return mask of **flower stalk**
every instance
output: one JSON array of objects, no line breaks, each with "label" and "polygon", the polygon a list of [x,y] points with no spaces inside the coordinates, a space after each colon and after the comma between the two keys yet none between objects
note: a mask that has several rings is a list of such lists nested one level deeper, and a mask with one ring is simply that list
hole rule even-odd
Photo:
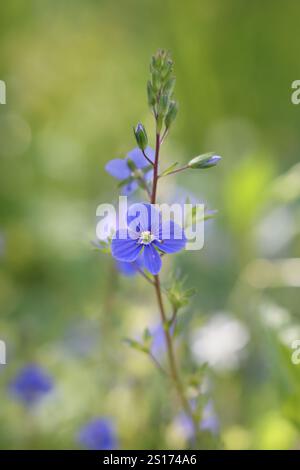
[{"label": "flower stalk", "polygon": [[[125,159],[114,159],[107,163],[106,168],[107,172],[120,181],[119,185],[124,195],[129,195],[138,188],[146,190],[150,203],[133,204],[127,212],[127,222],[137,212],[146,214],[136,226],[129,223],[126,230],[117,230],[110,242],[110,250],[112,255],[119,263],[123,263],[123,268],[132,273],[132,269],[143,276],[146,281],[153,285],[160,314],[161,327],[163,331],[168,361],[168,370],[164,369],[151,350],[151,342],[152,336],[149,331],[145,331],[145,336],[142,343],[132,340],[126,340],[130,346],[149,355],[154,364],[171,380],[185,414],[190,420],[193,427],[194,445],[200,442],[200,419],[198,410],[194,409],[186,393],[185,385],[181,378],[176,358],[173,339],[173,333],[176,322],[178,310],[187,304],[193,289],[183,291],[182,286],[175,281],[169,289],[164,289],[172,307],[170,317],[166,312],[163,300],[161,283],[159,275],[162,265],[162,257],[166,254],[172,254],[180,251],[185,247],[187,239],[184,232],[184,228],[176,224],[174,220],[169,219],[169,235],[163,229],[165,222],[156,209],[158,182],[161,177],[176,174],[188,169],[203,170],[217,165],[221,158],[213,153],[206,154],[195,157],[182,167],[177,168],[177,161],[159,174],[160,153],[161,147],[166,138],[177,115],[178,105],[173,96],[175,81],[173,74],[173,63],[170,54],[160,49],[153,57],[150,65],[151,79],[147,84],[148,103],[154,116],[156,129],[155,134],[155,151],[148,147],[148,138],[146,130],[140,122],[133,130],[138,147],[129,152]],[[157,215],[157,224],[152,224],[151,218]]]},{"label": "flower stalk", "polygon": [[[178,370],[174,349],[173,340],[170,331],[162,297],[162,293],[159,275],[158,274],[154,276],[154,286],[158,305],[160,313],[161,321],[164,333],[170,370],[170,375],[179,398],[181,402],[182,407],[187,415],[189,416],[193,424],[195,436],[199,436],[198,422],[194,415],[192,408],[185,394],[185,391]],[[159,178],[158,171],[161,141],[159,133],[156,133],[156,140],[155,155],[153,179],[151,200],[151,204],[155,204],[156,202],[157,187]]]}]

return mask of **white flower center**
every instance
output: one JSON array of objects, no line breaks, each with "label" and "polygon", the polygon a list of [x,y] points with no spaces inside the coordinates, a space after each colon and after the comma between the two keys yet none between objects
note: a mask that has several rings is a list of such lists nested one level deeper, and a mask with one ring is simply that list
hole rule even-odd
[{"label": "white flower center", "polygon": [[135,170],[131,172],[131,176],[134,178],[141,179],[139,178],[143,178],[144,175],[143,172],[139,169],[135,169]]},{"label": "white flower center", "polygon": [[139,243],[146,245],[150,244],[155,238],[155,236],[149,231],[143,231],[140,236],[139,239]]}]

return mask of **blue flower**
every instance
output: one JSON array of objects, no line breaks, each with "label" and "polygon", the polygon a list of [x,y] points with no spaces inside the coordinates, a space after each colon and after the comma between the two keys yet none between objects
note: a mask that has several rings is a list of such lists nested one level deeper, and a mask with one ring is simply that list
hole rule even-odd
[{"label": "blue flower", "polygon": [[37,365],[33,364],[29,364],[21,369],[9,386],[9,390],[12,396],[21,401],[25,404],[29,406],[33,405],[39,401],[44,396],[50,392],[53,388],[53,383],[52,379],[42,368]]},{"label": "blue flower", "polygon": [[[208,431],[212,434],[216,435],[219,433],[219,429],[220,425],[219,420],[214,408],[212,401],[210,401],[204,406],[202,414],[202,418],[199,424],[199,430]],[[190,417],[186,413],[180,412],[175,421],[180,427],[185,435],[186,439],[192,439],[194,436],[194,428],[193,423]],[[195,407],[195,402],[191,402],[192,409],[196,408]]]},{"label": "blue flower", "polygon": [[201,423],[201,429],[210,431],[213,434],[218,434],[219,430],[219,420],[215,411],[212,401],[209,401],[204,408],[203,411]]},{"label": "blue flower", "polygon": [[119,261],[132,262],[136,261],[142,255],[143,265],[151,274],[155,275],[159,273],[162,263],[160,253],[174,253],[180,251],[185,247],[186,239],[183,229],[171,220],[167,221],[162,221],[162,217],[152,204],[142,203],[140,204],[134,204],[129,208],[127,216],[127,228],[118,230],[112,240],[111,248],[112,256]]},{"label": "blue flower", "polygon": [[116,449],[117,445],[117,440],[115,431],[114,426],[111,420],[107,418],[97,418],[92,420],[85,425],[81,429],[78,436],[78,442],[85,447],[90,450],[112,450]]},{"label": "blue flower", "polygon": [[116,266],[118,271],[125,276],[131,277],[132,276],[136,275],[139,271],[143,269],[143,266],[142,259],[140,258],[133,262],[117,261],[116,262]]},{"label": "blue flower", "polygon": [[[111,160],[106,164],[105,168],[108,173],[112,176],[119,180],[125,180],[131,176],[133,176],[131,170],[128,165],[128,159],[130,159],[135,165],[137,169],[143,169],[150,165],[144,156],[142,152],[139,148],[135,148],[127,154],[126,159],[115,159]],[[122,194],[128,196],[138,188],[138,182],[135,180],[130,181],[122,187]],[[150,160],[154,162],[154,157],[155,153],[150,147],[145,148],[145,153]],[[153,174],[153,170],[148,170],[144,175],[145,180],[151,180]]]},{"label": "blue flower", "polygon": [[[155,328],[150,329],[150,331],[152,335],[151,352],[153,356],[157,359],[161,359],[160,358],[166,351],[166,342],[164,329],[162,325],[163,324],[159,324],[154,327]],[[171,335],[173,335],[175,329],[173,325],[175,324],[171,325],[170,330]]]}]

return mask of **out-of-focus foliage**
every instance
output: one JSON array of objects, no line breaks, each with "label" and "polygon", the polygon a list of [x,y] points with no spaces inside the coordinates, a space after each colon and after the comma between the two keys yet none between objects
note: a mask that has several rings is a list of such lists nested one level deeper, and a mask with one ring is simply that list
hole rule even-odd
[{"label": "out-of-focus foliage", "polygon": [[[155,328],[159,319],[152,290],[143,279],[119,277],[110,257],[92,250],[90,242],[94,238],[96,205],[115,199],[116,183],[103,169],[107,160],[124,156],[135,144],[131,126],[142,120],[150,136],[152,118],[147,108],[146,85],[149,57],[159,46],[171,49],[175,64],[179,113],[161,159],[165,169],[175,160],[183,164],[205,151],[215,151],[224,158],[218,167],[204,176],[197,171],[166,178],[159,197],[188,194],[219,212],[216,218],[206,223],[205,244],[203,251],[181,253],[175,260],[166,260],[163,277],[167,281],[170,269],[180,269],[187,276],[189,288],[196,288],[198,293],[179,321],[184,325],[179,351],[183,373],[201,373],[220,422],[222,445],[226,448],[300,448],[300,365],[291,364],[292,339],[300,339],[299,306],[300,266],[300,212],[299,129],[300,107],[291,104],[291,81],[300,78],[298,45],[300,4],[294,1],[258,2],[207,0],[184,2],[177,0],[78,1],[18,0],[0,3],[0,77],[7,85],[7,105],[0,105],[0,336],[7,344],[7,365],[0,365],[0,448],[77,448],[79,430],[95,418],[108,418],[113,422],[120,448],[181,448],[187,445],[184,432],[177,423],[178,407],[166,382],[146,356],[127,347],[124,337],[141,337],[146,327]],[[35,408],[26,408],[9,394],[9,385],[20,368],[29,363],[37,363],[51,375],[55,388]],[[204,375],[202,363],[209,362]]]}]

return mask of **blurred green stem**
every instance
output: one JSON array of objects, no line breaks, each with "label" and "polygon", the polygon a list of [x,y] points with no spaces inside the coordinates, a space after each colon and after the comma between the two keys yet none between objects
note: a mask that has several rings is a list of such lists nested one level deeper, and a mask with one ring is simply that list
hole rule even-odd
[{"label": "blurred green stem", "polygon": [[165,337],[169,362],[170,370],[170,374],[173,381],[179,397],[181,401],[183,409],[192,420],[196,434],[198,431],[198,426],[196,421],[194,417],[193,411],[189,402],[185,395],[184,388],[180,379],[177,367],[174,350],[172,338],[170,332],[162,298],[159,275],[154,276],[154,284],[158,303]]}]

